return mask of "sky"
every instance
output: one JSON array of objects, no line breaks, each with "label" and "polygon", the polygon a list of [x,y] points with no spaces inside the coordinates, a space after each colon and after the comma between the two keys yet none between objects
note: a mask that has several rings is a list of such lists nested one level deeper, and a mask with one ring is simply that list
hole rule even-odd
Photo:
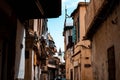
[{"label": "sky", "polygon": [[54,41],[57,48],[57,50],[58,52],[61,47],[61,51],[64,51],[64,40],[63,31],[64,27],[65,13],[65,7],[67,10],[67,14],[70,15],[71,15],[71,14],[76,8],[78,3],[81,2],[90,1],[88,0],[61,0],[62,2],[62,8],[61,6],[62,10],[61,8],[62,13],[61,11],[61,16],[60,16],[57,18],[52,18],[48,19],[48,31],[51,35],[52,36]]}]

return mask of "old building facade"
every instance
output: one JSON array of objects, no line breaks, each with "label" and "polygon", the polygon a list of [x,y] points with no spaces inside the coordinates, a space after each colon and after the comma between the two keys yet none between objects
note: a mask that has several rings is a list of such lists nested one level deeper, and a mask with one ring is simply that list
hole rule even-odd
[{"label": "old building facade", "polygon": [[42,69],[41,66],[41,62],[44,61],[40,58],[45,56],[43,55],[46,55],[46,53],[43,53],[43,48],[41,47],[45,46],[43,42],[43,44],[41,43],[41,39],[44,34],[44,37],[47,33],[47,29],[48,31],[47,26],[47,19],[29,19],[31,20],[27,20],[26,23],[28,27],[26,27],[26,35],[25,39],[26,37],[25,45],[26,43],[25,50],[25,80],[29,79],[31,80],[36,79],[40,79],[40,75],[42,74],[40,74]]},{"label": "old building facade", "polygon": [[[65,26],[64,29],[65,43],[66,43],[68,39],[68,44],[66,44],[64,45],[69,47],[65,48],[66,51],[65,52],[66,69],[66,79],[71,80],[93,80],[92,70],[91,61],[91,54],[90,41],[88,40],[83,40],[83,38],[85,35],[85,18],[84,18],[85,16],[87,3],[83,2],[79,2],[77,8],[72,12],[71,16],[73,20],[73,25],[72,27],[68,26]],[[68,28],[66,31],[65,28]],[[66,36],[67,35],[69,36]]]},{"label": "old building facade", "polygon": [[94,80],[119,80],[120,78],[119,73],[120,75],[120,64],[119,60],[120,54],[120,42],[119,44],[120,36],[120,2],[119,0],[100,0],[102,1],[95,0],[91,0],[89,5],[87,9],[86,17],[86,35],[85,39],[87,39],[91,40],[92,44],[92,62],[93,70]]},{"label": "old building facade", "polygon": [[[18,79],[20,63],[21,54],[25,53],[23,54],[26,56],[25,54],[28,54],[27,57],[32,57],[27,53],[30,51],[30,55],[32,55],[33,52],[32,51],[28,50],[26,51],[27,44],[25,44],[26,40],[26,34],[28,34],[26,29],[28,28],[26,27],[30,27],[29,24],[26,24],[26,21],[30,20],[29,19],[52,18],[54,17],[55,18],[61,15],[61,0],[55,0],[53,1],[57,4],[55,5],[54,6],[53,2],[44,0],[44,1],[37,0],[37,1],[32,0],[28,1],[20,0],[17,1],[13,0],[1,0],[0,3],[0,37],[1,37],[0,40],[0,80],[13,80]],[[30,41],[32,42],[33,38],[32,36]],[[31,65],[33,65],[31,63],[24,66]],[[29,75],[28,74],[25,73],[25,76]],[[25,63],[29,62],[25,60]],[[30,75],[33,73],[29,72],[32,73],[28,76],[33,77]],[[33,80],[31,79],[33,78],[29,79],[30,80]],[[28,47],[33,47],[31,46],[30,46]],[[34,23],[36,22],[35,20]],[[49,5],[46,5],[47,4]],[[49,10],[46,10],[47,9]]]}]

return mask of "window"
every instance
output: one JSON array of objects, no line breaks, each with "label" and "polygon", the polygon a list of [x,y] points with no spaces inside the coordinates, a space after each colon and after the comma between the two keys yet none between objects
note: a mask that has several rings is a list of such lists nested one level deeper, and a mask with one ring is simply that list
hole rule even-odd
[{"label": "window", "polygon": [[75,44],[76,42],[76,30],[75,25],[72,30],[72,40]]},{"label": "window", "polygon": [[108,80],[116,80],[116,79],[115,76],[116,78],[116,74],[115,61],[115,55],[114,46],[113,46],[109,48],[108,48],[107,52],[108,58]]},{"label": "window", "polygon": [[77,30],[78,34],[78,42],[80,37],[80,32],[79,21],[79,17],[78,15],[77,22],[77,28],[78,32]]},{"label": "window", "polygon": [[70,80],[73,80],[73,69],[71,69],[70,72]]},{"label": "window", "polygon": [[29,59],[29,51],[25,51],[25,59]]},{"label": "window", "polygon": [[78,67],[79,66],[74,67],[74,80],[79,80],[79,74],[80,76],[79,72]]},{"label": "window", "polygon": [[80,32],[79,19],[79,15],[77,19],[75,22],[76,33],[76,37],[77,43],[79,41],[80,37]]}]

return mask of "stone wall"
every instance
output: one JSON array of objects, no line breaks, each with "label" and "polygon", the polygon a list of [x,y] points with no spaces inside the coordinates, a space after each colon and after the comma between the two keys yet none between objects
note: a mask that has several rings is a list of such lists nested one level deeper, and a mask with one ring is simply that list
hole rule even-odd
[{"label": "stone wall", "polygon": [[95,35],[94,33],[92,44],[92,64],[94,67],[94,80],[108,80],[108,59],[107,50],[112,46],[114,46],[115,52],[115,58],[116,74],[116,80],[120,80],[120,75],[119,77],[120,71],[120,62],[119,64],[120,58],[120,15],[119,17],[120,11],[119,12],[120,6],[120,4],[112,13],[110,16],[108,16],[107,20],[104,21],[99,29],[96,33]]}]

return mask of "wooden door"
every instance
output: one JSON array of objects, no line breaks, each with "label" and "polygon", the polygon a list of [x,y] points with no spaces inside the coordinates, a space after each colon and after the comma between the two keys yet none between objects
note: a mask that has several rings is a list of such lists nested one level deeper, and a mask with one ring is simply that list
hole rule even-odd
[{"label": "wooden door", "polygon": [[108,80],[116,80],[116,73],[115,60],[115,55],[114,46],[113,46],[109,48],[107,52],[108,52]]}]

